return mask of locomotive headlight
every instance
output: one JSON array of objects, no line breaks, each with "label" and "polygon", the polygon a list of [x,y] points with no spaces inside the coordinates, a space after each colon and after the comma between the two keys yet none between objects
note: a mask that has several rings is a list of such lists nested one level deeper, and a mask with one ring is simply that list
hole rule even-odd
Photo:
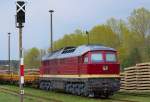
[{"label": "locomotive headlight", "polygon": [[108,70],[108,66],[106,65],[104,65],[103,68],[104,71],[107,71]]}]

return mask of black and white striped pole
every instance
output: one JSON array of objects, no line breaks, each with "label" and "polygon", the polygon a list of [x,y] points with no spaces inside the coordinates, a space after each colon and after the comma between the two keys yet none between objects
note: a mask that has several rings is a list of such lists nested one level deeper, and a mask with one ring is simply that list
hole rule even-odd
[{"label": "black and white striped pole", "polygon": [[25,3],[26,5],[25,1],[17,1],[16,4],[16,14],[17,12],[16,17],[16,27],[19,28],[19,56],[20,60],[19,71],[19,77],[20,81],[19,79],[20,94],[20,102],[23,102],[24,100],[24,91],[23,87],[24,81],[24,62],[23,64],[24,61],[23,54],[22,39],[22,29],[24,26],[23,25],[25,22]]}]

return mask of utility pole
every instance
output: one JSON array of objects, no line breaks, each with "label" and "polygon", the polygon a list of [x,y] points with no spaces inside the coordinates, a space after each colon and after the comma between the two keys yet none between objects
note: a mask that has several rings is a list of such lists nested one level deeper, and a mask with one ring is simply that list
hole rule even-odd
[{"label": "utility pole", "polygon": [[51,46],[51,54],[53,51],[53,19],[52,15],[54,11],[55,10],[49,10],[50,16],[50,30],[51,34],[50,32],[51,42],[50,40]]},{"label": "utility pole", "polygon": [[24,22],[25,24],[25,2],[23,1],[17,1],[16,6],[17,15],[16,16],[16,27],[19,28],[19,57],[20,61],[19,70],[19,77],[20,81],[19,79],[20,94],[20,102],[23,102],[24,100],[24,91],[23,87],[24,81],[24,61],[23,54],[22,39],[22,28],[24,27],[23,24]]},{"label": "utility pole", "polygon": [[11,74],[11,69],[10,66],[11,68],[10,61],[10,34],[12,33],[8,33],[8,55],[9,67],[9,74]]},{"label": "utility pole", "polygon": [[87,39],[87,44],[89,45],[90,44],[89,33],[90,32],[86,31]]}]

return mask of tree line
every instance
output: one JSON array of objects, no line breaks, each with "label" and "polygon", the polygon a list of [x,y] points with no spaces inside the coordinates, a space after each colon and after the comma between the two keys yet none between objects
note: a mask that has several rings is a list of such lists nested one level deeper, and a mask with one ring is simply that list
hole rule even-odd
[{"label": "tree line", "polygon": [[[111,18],[106,21],[106,23],[97,25],[92,28],[88,31],[89,37],[89,43],[92,44],[100,44],[111,47],[117,49],[118,53],[118,58],[121,64],[122,68],[126,67],[131,66],[137,63],[150,61],[150,12],[148,9],[144,8],[139,8],[134,10],[133,10],[126,20],[121,19]],[[88,37],[85,31],[83,31],[79,29],[78,29],[73,32],[74,33],[69,34],[65,34],[64,37],[54,42],[54,46],[53,44],[55,50],[68,46],[77,46],[88,43]],[[28,54],[26,54],[25,57],[26,61],[28,59],[30,58]],[[32,49],[31,49],[27,52],[31,52],[34,49],[35,49],[40,52],[39,49],[35,48]],[[31,63],[31,61],[27,62],[27,61],[24,63],[27,64],[27,65]],[[37,53],[37,56],[41,55],[39,54],[41,53]],[[33,60],[33,58],[32,58],[29,60]],[[39,63],[41,62],[36,62]],[[35,64],[38,65],[40,64]]]}]

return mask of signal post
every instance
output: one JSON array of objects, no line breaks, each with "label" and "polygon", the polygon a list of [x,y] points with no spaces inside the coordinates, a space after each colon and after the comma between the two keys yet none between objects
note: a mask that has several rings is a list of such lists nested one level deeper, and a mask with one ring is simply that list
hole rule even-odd
[{"label": "signal post", "polygon": [[20,81],[19,79],[20,94],[20,102],[21,102],[25,101],[23,100],[24,96],[23,83],[24,85],[24,61],[23,54],[22,39],[22,29],[24,26],[23,25],[25,22],[25,2],[23,1],[17,1],[16,4],[16,14],[17,12],[16,17],[16,26],[19,30],[19,56],[20,60],[19,71],[19,77]]}]

